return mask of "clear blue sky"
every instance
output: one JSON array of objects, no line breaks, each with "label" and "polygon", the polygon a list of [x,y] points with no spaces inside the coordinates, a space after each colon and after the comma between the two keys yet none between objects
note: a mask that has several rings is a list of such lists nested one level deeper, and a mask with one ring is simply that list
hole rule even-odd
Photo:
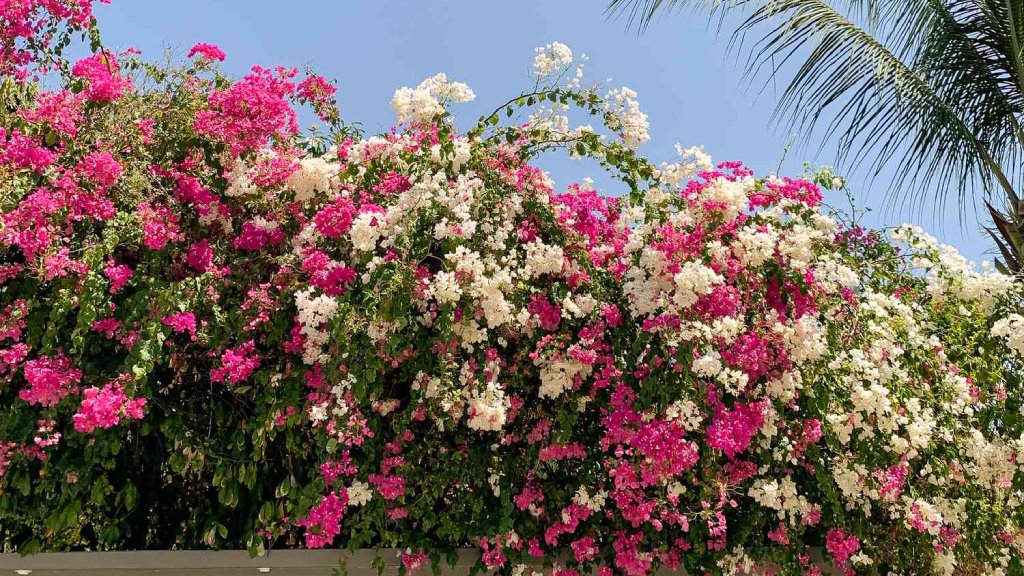
[{"label": "clear blue sky", "polygon": [[[587,78],[635,88],[651,123],[652,140],[640,150],[656,161],[672,160],[674,144],[703,145],[716,161],[741,160],[762,174],[782,166],[780,174],[800,174],[804,160],[832,164],[830,153],[796,149],[783,160],[783,149],[794,136],[770,124],[775,94],[743,83],[743,68],[727,50],[727,39],[708,27],[705,18],[679,13],[661,19],[642,35],[626,30],[625,19],[606,19],[603,0],[386,0],[114,0],[110,6],[99,5],[97,13],[106,45],[116,49],[135,47],[156,60],[168,49],[180,56],[198,40],[217,44],[229,55],[224,67],[231,74],[242,75],[253,65],[313,66],[322,74],[338,81],[338,100],[345,119],[362,122],[369,134],[389,128],[394,116],[388,105],[393,91],[441,71],[472,86],[478,100],[455,111],[468,122],[531,85],[528,75],[534,47],[558,40],[589,56]],[[859,205],[874,208],[865,222],[872,226],[916,222],[972,259],[992,259],[973,210],[967,212],[963,226],[955,207],[936,216],[931,208],[887,206],[885,177],[870,186],[864,174],[848,175]],[[591,167],[556,161],[548,167],[558,185],[594,174]]]}]

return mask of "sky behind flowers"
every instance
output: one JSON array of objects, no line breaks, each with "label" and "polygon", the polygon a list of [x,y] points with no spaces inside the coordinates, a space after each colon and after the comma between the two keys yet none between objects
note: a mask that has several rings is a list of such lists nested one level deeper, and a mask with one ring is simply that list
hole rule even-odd
[{"label": "sky behind flowers", "polygon": [[[763,83],[745,84],[736,55],[727,53],[727,37],[718,35],[702,18],[679,13],[660,20],[642,35],[626,30],[626,20],[606,18],[602,0],[527,0],[513,4],[475,0],[301,1],[291,11],[269,0],[179,0],[138,2],[122,1],[96,8],[105,42],[113,48],[137,47],[154,59],[168,49],[180,58],[196,41],[218,44],[227,54],[226,70],[240,76],[252,65],[314,66],[321,74],[338,81],[338,100],[345,119],[362,122],[369,133],[388,129],[395,119],[387,104],[396,88],[416,85],[424,78],[441,71],[473,88],[478,99],[455,110],[464,126],[532,84],[528,75],[534,47],[558,40],[589,56],[588,81],[612,80],[609,86],[627,85],[637,91],[644,111],[651,117],[652,139],[640,149],[657,161],[673,161],[674,144],[703,145],[716,161],[742,160],[760,174],[777,169],[786,174],[800,173],[803,162],[833,163],[831,151],[814,147],[784,151],[797,136],[769,123],[776,95],[770,85],[762,92]],[[869,182],[864,173],[847,173],[859,206],[873,208],[863,223],[874,226],[916,222],[972,259],[992,258],[972,208],[966,213],[963,226],[955,206],[946,210],[886,204],[886,177]],[[600,172],[594,167],[551,158],[545,167],[554,171],[559,186]],[[845,199],[837,195],[825,199],[832,205],[847,206]]]}]

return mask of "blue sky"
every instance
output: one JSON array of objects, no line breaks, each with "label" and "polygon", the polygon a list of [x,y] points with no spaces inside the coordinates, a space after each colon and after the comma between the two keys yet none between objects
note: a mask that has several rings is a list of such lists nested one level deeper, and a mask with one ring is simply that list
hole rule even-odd
[{"label": "blue sky", "polygon": [[[228,53],[225,70],[239,76],[255,65],[313,66],[322,74],[338,81],[338,101],[347,121],[360,121],[369,133],[389,129],[394,117],[389,105],[393,91],[441,71],[472,86],[478,99],[455,110],[456,115],[470,122],[531,85],[528,75],[534,47],[558,40],[588,55],[587,78],[633,88],[650,119],[652,139],[640,149],[657,162],[673,159],[674,144],[703,145],[715,160],[741,160],[761,174],[781,168],[780,173],[798,175],[805,161],[833,164],[828,148],[815,155],[816,148],[791,150],[784,159],[783,151],[795,136],[769,123],[775,101],[773,90],[744,83],[742,65],[727,50],[727,38],[708,26],[705,18],[684,13],[670,15],[656,22],[642,35],[626,30],[625,19],[609,19],[603,14],[605,0],[520,0],[512,3],[489,0],[186,0],[117,0],[96,9],[105,43],[112,48],[136,47],[155,60],[169,49],[181,57],[196,41],[215,43]],[[885,177],[870,185],[865,174],[847,174],[859,206],[873,209],[863,222],[876,226],[915,221],[972,259],[992,258],[973,211],[969,210],[962,225],[955,206],[937,215],[930,207],[904,207],[887,205]],[[599,176],[592,168],[556,160],[545,166],[563,186],[586,175]],[[845,204],[841,198],[832,197],[832,204]]]}]

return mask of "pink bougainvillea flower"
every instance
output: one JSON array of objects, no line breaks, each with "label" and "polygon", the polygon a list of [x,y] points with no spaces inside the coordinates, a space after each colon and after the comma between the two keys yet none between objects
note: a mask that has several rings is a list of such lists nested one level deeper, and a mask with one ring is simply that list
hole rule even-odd
[{"label": "pink bougainvillea flower", "polygon": [[162,323],[172,329],[172,331],[179,333],[189,333],[194,340],[196,333],[196,319],[193,313],[189,312],[179,312],[174,314],[167,316],[162,319]]},{"label": "pink bougainvillea flower", "polygon": [[134,90],[133,82],[130,77],[122,77],[119,65],[115,56],[107,51],[102,51],[77,61],[71,71],[74,76],[85,81],[86,87],[83,93],[87,100],[97,102],[107,102],[119,99],[125,93]]},{"label": "pink bougainvillea flower", "polygon": [[224,61],[227,55],[218,46],[202,42],[193,45],[186,56],[190,58],[196,56],[211,61]]},{"label": "pink bougainvillea flower", "polygon": [[27,121],[46,125],[56,133],[66,137],[73,138],[78,134],[79,125],[82,121],[82,105],[85,99],[82,95],[63,90],[51,92],[45,91],[36,95],[34,107],[19,110],[19,115]]},{"label": "pink bougainvillea flower", "polygon": [[114,260],[109,260],[105,266],[103,272],[110,282],[110,293],[113,294],[118,292],[128,281],[133,275],[133,271],[131,267],[123,264],[117,264]]},{"label": "pink bougainvillea flower", "polygon": [[205,238],[189,247],[186,259],[188,265],[200,272],[205,272],[210,268],[213,258],[213,250],[210,245],[209,240]]},{"label": "pink bougainvillea flower", "polygon": [[328,494],[317,504],[312,507],[305,518],[296,522],[297,525],[306,527],[306,547],[311,548],[321,548],[332,545],[335,539],[341,532],[341,520],[343,519],[348,499],[347,493],[344,489],[339,492],[332,492]]},{"label": "pink bougainvillea flower", "polygon": [[266,146],[272,138],[285,139],[298,133],[296,114],[286,98],[295,92],[295,87],[290,79],[295,72],[279,69],[276,73],[258,66],[241,80],[224,90],[212,93],[208,100],[209,109],[196,112],[195,128],[198,132],[213,137],[225,143],[233,154],[239,154]]},{"label": "pink bougainvillea flower", "polygon": [[211,370],[210,377],[213,382],[225,382],[235,384],[245,380],[260,366],[260,359],[255,353],[255,343],[250,340],[241,345],[225,351],[220,358],[221,366]]},{"label": "pink bougainvillea flower", "polygon": [[104,150],[98,150],[91,153],[84,158],[78,166],[80,173],[96,185],[102,188],[107,188],[115,184],[119,179],[123,172],[123,168],[113,157],[110,153]]},{"label": "pink bougainvillea flower", "polygon": [[301,101],[308,103],[322,120],[329,121],[337,119],[340,115],[333,98],[337,88],[321,76],[315,74],[311,74],[297,85],[296,94]]},{"label": "pink bougainvillea flower", "polygon": [[122,418],[130,420],[137,420],[143,418],[143,409],[147,402],[145,398],[139,398],[129,399],[123,391],[122,378],[107,384],[102,388],[91,387],[83,390],[83,399],[79,410],[73,417],[75,430],[84,433],[91,433],[97,428],[108,429],[119,424]]},{"label": "pink bougainvillea flower", "polygon": [[153,250],[161,250],[170,243],[178,241],[182,238],[178,224],[179,219],[168,207],[143,203],[138,206],[138,213],[143,222],[144,245]]},{"label": "pink bougainvillea flower", "polygon": [[71,360],[59,352],[56,356],[49,357],[45,356],[24,363],[24,373],[28,386],[19,392],[19,397],[26,402],[43,406],[53,406],[66,396],[77,391],[78,385],[82,377],[81,371],[71,368]]}]

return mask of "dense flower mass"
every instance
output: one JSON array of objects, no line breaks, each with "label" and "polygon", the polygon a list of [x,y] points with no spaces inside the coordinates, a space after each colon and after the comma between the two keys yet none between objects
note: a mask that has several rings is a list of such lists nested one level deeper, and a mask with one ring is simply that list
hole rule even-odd
[{"label": "dense flower mass", "polygon": [[[700,148],[679,149],[680,159],[656,166],[635,152],[650,128],[632,90],[582,86],[582,64],[564,44],[552,43],[535,53],[536,86],[463,133],[455,129],[450,105],[474,98],[471,89],[440,74],[394,94],[398,127],[367,138],[339,119],[331,85],[313,73],[296,85],[294,70],[257,68],[237,82],[219,75],[217,47],[199,43],[183,68],[157,69],[132,54],[97,53],[71,66],[56,92],[18,83],[0,114],[0,525],[4,550],[272,547],[387,547],[399,549],[402,567],[414,573],[458,547],[479,547],[481,566],[516,576],[545,569],[560,575],[642,576],[664,566],[697,574],[1020,574],[1022,569],[1024,302],[1014,279],[974,266],[914,226],[874,232],[822,207],[841,183],[825,170],[794,178],[759,176],[735,161],[715,165]],[[594,159],[614,176],[610,195],[589,182],[559,184],[532,162],[551,149]],[[325,123],[329,138],[298,137],[298,104],[309,104]],[[572,126],[574,109],[596,118],[598,126]]]},{"label": "dense flower mass", "polygon": [[[44,70],[50,63],[40,61],[40,55],[52,55],[54,46],[60,46],[60,41],[75,31],[92,26],[94,22],[92,10],[95,0],[6,0],[0,4],[0,74],[5,76],[12,75],[23,80],[36,65]],[[98,0],[102,3],[109,3],[109,0]]]}]

